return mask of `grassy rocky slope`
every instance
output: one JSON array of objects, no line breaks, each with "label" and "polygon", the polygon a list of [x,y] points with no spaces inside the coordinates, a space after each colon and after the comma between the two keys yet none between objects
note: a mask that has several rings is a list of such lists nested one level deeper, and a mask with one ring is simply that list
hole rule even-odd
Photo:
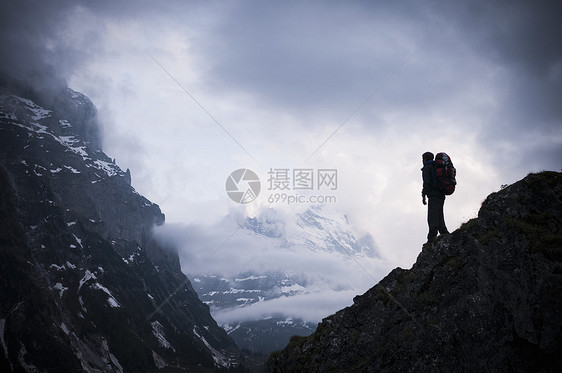
[{"label": "grassy rocky slope", "polygon": [[470,220],[454,232],[441,238],[432,245],[424,245],[411,270],[396,268],[379,283],[364,294],[355,298],[352,305],[323,320],[313,335],[306,337],[294,337],[285,349],[271,355],[268,361],[268,372],[461,372],[561,372],[562,366],[562,174],[557,172],[544,172],[529,175],[520,181],[488,196],[475,219]]}]

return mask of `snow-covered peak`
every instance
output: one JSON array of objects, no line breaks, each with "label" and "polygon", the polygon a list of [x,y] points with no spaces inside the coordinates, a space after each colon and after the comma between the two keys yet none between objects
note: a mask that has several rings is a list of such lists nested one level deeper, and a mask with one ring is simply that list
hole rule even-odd
[{"label": "snow-covered peak", "polygon": [[339,252],[346,255],[362,255],[370,257],[377,257],[378,253],[374,239],[370,234],[360,232],[350,223],[347,215],[336,210],[332,210],[321,206],[313,206],[302,213],[298,214],[296,225],[298,229],[289,241],[296,245],[302,245],[312,250],[319,249],[332,252],[333,251]]},{"label": "snow-covered peak", "polygon": [[279,240],[279,245],[287,246],[302,247],[312,251],[338,252],[346,256],[353,255],[372,257],[378,257],[378,251],[374,239],[370,234],[360,232],[350,222],[346,214],[336,210],[320,205],[313,205],[304,211],[293,216],[270,209],[266,209],[255,216],[246,220],[245,229],[253,234]]}]

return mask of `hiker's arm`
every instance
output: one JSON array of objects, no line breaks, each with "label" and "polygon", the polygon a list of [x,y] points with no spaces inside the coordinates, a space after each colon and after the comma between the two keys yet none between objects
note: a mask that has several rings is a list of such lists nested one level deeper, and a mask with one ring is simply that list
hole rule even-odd
[{"label": "hiker's arm", "polygon": [[427,169],[425,167],[422,171],[422,182],[423,180],[422,191],[421,193],[423,198],[424,197],[428,194],[428,192],[431,187],[431,175],[428,175]]},{"label": "hiker's arm", "polygon": [[422,180],[423,182],[421,194],[422,194],[422,202],[425,206],[427,204],[426,199],[428,192],[432,186],[431,174],[427,168],[428,167],[424,167],[422,170]]}]

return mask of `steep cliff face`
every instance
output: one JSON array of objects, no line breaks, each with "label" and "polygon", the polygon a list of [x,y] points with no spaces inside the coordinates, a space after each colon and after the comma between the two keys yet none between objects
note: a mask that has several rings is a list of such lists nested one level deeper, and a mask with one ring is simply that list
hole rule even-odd
[{"label": "steep cliff face", "polygon": [[433,245],[425,245],[416,262],[410,270],[397,268],[366,293],[355,298],[353,305],[323,320],[310,337],[294,337],[284,350],[273,354],[268,361],[268,370],[272,372],[324,372],[328,371],[371,372],[447,372],[456,371],[479,372],[561,372],[562,366],[562,173],[544,172],[530,175],[520,181],[489,196],[482,205],[478,217],[464,224],[460,229],[440,239]]},{"label": "steep cliff face", "polygon": [[158,245],[152,238],[151,229],[165,220],[158,206],[136,193],[130,184],[130,172],[123,172],[101,149],[97,130],[95,106],[84,96],[69,89],[59,89],[47,97],[20,83],[4,85],[0,103],[0,371],[18,370],[37,371],[139,372],[184,370],[207,371],[238,366],[238,350],[233,342],[211,317],[208,307],[200,301],[186,277],[181,273],[177,254]]}]

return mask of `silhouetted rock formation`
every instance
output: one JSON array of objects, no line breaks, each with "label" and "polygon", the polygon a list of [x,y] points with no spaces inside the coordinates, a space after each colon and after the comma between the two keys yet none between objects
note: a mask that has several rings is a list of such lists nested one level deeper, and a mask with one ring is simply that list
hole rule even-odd
[{"label": "silhouetted rock formation", "polygon": [[270,372],[325,372],[329,371],[370,372],[562,372],[562,174],[555,171],[529,175],[522,180],[491,195],[485,200],[477,217],[462,225],[460,229],[438,240],[433,246],[425,245],[411,270],[396,268],[377,285],[364,294],[355,298],[353,305],[323,320],[310,337],[294,337],[285,349],[270,356],[267,367]]}]

